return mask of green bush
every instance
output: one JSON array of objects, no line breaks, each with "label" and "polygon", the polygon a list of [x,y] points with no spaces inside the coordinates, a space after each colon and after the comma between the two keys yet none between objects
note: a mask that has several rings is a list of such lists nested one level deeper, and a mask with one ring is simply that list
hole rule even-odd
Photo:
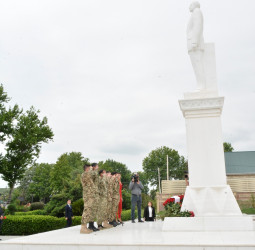
[{"label": "green bush", "polygon": [[[126,221],[131,220],[131,209],[127,210],[123,210],[121,216],[122,221]],[[138,216],[138,213],[136,209],[135,211],[135,218],[139,217]],[[142,219],[143,217],[143,209],[142,211]]]},{"label": "green bush", "polygon": [[20,212],[27,212],[31,209],[30,208],[22,205],[20,205],[16,206],[17,210],[15,211]]},{"label": "green bush", "polygon": [[[2,229],[1,234],[4,235],[29,235],[48,231],[60,229],[65,227],[66,226],[66,222],[65,218],[59,218],[51,216],[36,215],[26,216],[12,216],[10,215],[5,219],[2,225]],[[73,226],[82,224],[81,223],[81,216],[79,216],[74,218],[73,222]]]},{"label": "green bush", "polygon": [[124,210],[132,209],[131,208],[131,195],[130,191],[129,191],[125,189],[123,189],[122,192],[123,201],[122,206]]},{"label": "green bush", "polygon": [[84,207],[84,203],[83,198],[80,199],[72,203],[72,210],[74,215],[77,216],[77,215],[80,216],[82,215]]},{"label": "green bush", "polygon": [[255,214],[255,208],[245,208],[241,210],[243,212],[241,213],[250,214]]},{"label": "green bush", "polygon": [[30,211],[37,210],[42,210],[44,207],[44,203],[40,202],[33,202],[35,203],[31,203],[30,210]]},{"label": "green bush", "polygon": [[66,204],[59,206],[54,208],[50,213],[51,216],[59,217],[63,217],[65,214],[65,208]]},{"label": "green bush", "polygon": [[53,216],[62,217],[64,216],[64,210],[68,197],[66,194],[57,194],[53,196],[52,197],[49,203],[46,204],[44,209],[48,212],[47,213]]},{"label": "green bush", "polygon": [[47,215],[47,212],[44,210],[32,210],[34,211],[22,212],[17,212],[16,211],[15,216],[23,216],[38,215]]},{"label": "green bush", "polygon": [[15,205],[13,204],[9,204],[5,212],[7,214],[9,214],[14,215],[17,209]]}]

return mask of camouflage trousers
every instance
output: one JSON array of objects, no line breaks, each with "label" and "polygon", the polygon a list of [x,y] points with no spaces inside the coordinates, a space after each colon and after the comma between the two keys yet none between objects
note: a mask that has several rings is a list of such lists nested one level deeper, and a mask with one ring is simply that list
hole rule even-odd
[{"label": "camouflage trousers", "polygon": [[109,198],[108,196],[107,203],[107,220],[110,221],[111,221],[112,206],[112,198]]},{"label": "camouflage trousers", "polygon": [[98,224],[101,225],[103,221],[109,220],[108,219],[108,205],[107,198],[105,197],[100,197],[99,201],[98,212]]},{"label": "camouflage trousers", "polygon": [[94,205],[98,204],[98,198],[93,195],[84,194],[83,197],[84,203],[84,207],[81,222],[81,224],[87,224],[88,222],[92,222],[96,220],[97,214],[97,206]]},{"label": "camouflage trousers", "polygon": [[112,198],[111,209],[109,221],[112,221],[116,219],[116,217],[118,209],[119,201],[119,197],[117,198]]}]

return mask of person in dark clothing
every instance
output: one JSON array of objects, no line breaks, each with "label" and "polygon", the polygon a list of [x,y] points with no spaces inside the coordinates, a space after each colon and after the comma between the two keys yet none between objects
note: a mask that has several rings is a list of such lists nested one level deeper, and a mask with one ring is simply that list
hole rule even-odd
[{"label": "person in dark clothing", "polygon": [[151,203],[149,200],[148,205],[144,210],[144,220],[147,221],[154,221],[156,219],[155,210],[153,206],[152,205],[152,201]]},{"label": "person in dark clothing", "polygon": [[73,215],[71,203],[71,200],[69,200],[68,199],[67,204],[65,208],[65,219],[67,220],[67,224],[66,227],[70,227],[72,224],[72,219],[74,218]]},{"label": "person in dark clothing", "polygon": [[131,181],[129,185],[129,189],[131,190],[131,215],[132,223],[135,223],[135,208],[137,204],[138,214],[138,222],[144,222],[141,218],[141,211],[142,199],[141,192],[144,188],[140,180],[139,179],[139,175],[136,173],[134,173],[132,177]]},{"label": "person in dark clothing", "polygon": [[[4,217],[4,213],[0,205],[0,231],[1,233],[1,228]],[[1,240],[1,239],[0,238],[0,240]]]}]

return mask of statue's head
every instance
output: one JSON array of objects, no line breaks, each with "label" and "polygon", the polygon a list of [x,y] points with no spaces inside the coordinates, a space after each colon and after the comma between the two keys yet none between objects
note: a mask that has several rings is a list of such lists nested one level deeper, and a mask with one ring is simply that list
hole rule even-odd
[{"label": "statue's head", "polygon": [[193,9],[200,8],[200,3],[197,1],[195,1],[191,3],[189,7],[190,12],[193,12],[195,10]]}]

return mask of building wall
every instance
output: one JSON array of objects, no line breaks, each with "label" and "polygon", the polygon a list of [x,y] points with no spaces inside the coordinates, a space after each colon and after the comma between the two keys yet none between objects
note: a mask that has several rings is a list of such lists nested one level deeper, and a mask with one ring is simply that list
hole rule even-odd
[{"label": "building wall", "polygon": [[[239,204],[239,205],[243,205],[250,206],[254,203],[255,195],[255,174],[249,175],[228,175],[227,178],[227,182],[230,186]],[[185,181],[183,180],[165,180],[161,182],[162,186],[162,194],[157,193],[157,211],[161,211],[164,210],[163,202],[168,198],[173,197],[171,196],[185,194],[186,186]]]}]

